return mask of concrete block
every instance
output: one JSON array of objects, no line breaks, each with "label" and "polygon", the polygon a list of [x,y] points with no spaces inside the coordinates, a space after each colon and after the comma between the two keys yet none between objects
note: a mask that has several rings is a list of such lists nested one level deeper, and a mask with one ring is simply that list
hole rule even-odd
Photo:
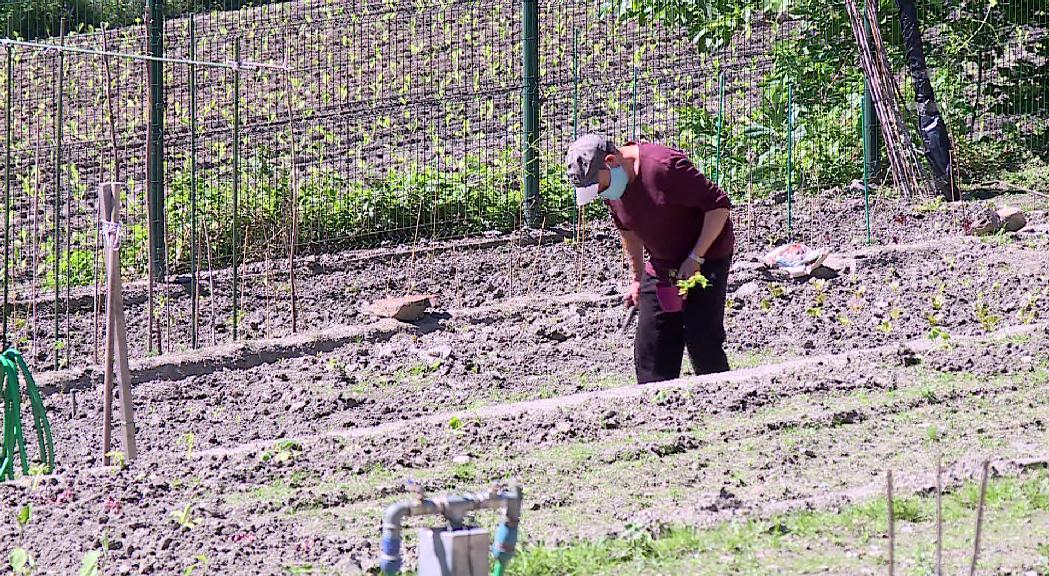
[{"label": "concrete block", "polygon": [[489,531],[482,529],[469,529],[452,531],[445,528],[419,528],[419,553],[418,576],[473,576],[489,574],[489,554],[490,542]]}]

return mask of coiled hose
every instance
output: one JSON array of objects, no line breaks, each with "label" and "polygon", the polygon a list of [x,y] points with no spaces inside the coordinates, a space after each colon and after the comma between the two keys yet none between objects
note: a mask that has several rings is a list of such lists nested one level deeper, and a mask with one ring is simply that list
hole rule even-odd
[{"label": "coiled hose", "polygon": [[2,439],[0,443],[0,480],[13,480],[15,475],[15,461],[19,461],[23,475],[29,475],[29,465],[22,426],[22,399],[18,376],[20,371],[24,377],[26,393],[32,413],[37,440],[39,462],[44,465],[44,473],[50,473],[54,468],[54,449],[51,429],[40,392],[21,354],[15,348],[10,348],[0,355],[0,369],[3,373],[3,388],[2,393],[4,404],[3,414]]}]

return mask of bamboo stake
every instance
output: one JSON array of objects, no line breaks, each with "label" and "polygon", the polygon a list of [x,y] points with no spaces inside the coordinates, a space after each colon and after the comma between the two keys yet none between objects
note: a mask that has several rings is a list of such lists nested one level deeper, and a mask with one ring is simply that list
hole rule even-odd
[{"label": "bamboo stake", "polygon": [[[108,54],[102,56],[104,79],[104,95],[106,103],[108,129],[112,154],[110,172],[112,182],[122,182],[120,172],[117,141],[111,88],[112,78]],[[98,363],[98,353],[100,326],[100,290],[98,268],[99,270],[99,255],[101,251],[101,239],[98,234],[99,222],[96,221],[95,255],[94,260],[94,306],[93,319],[94,337],[93,360]],[[105,25],[102,26],[102,35],[103,51],[108,53],[108,31]]]},{"label": "bamboo stake", "polygon": [[546,223],[546,216],[544,215],[541,226],[536,255],[533,261],[532,272],[529,279],[528,290],[527,288],[528,294],[532,292],[536,275],[540,265],[542,257],[542,246]]},{"label": "bamboo stake", "polygon": [[[463,305],[462,278],[462,264],[455,266],[456,274],[456,288],[455,292],[456,296],[457,307],[462,309]],[[454,262],[462,262],[460,257],[462,253],[458,249],[454,249],[455,258]]]},{"label": "bamboo stake", "polygon": [[515,243],[519,241],[519,237],[522,232],[522,228],[520,225],[520,219],[519,215],[515,215],[514,220],[514,225],[510,240],[508,247],[508,297],[512,298],[514,296],[515,286]]},{"label": "bamboo stake", "polygon": [[888,572],[889,576],[894,576],[895,534],[893,500],[893,478],[892,471],[888,469],[886,478],[887,496],[888,528],[889,549],[888,550]]},{"label": "bamboo stake", "polygon": [[942,453],[938,455],[936,465],[937,468],[936,473],[936,576],[942,576],[942,552],[943,530],[942,501]]},{"label": "bamboo stake", "polygon": [[[892,73],[883,52],[876,53],[868,41],[863,20],[857,10],[854,0],[846,0],[846,7],[850,17],[850,24],[860,49],[860,62],[869,83],[877,115],[881,124],[892,171],[896,183],[903,189],[905,196],[910,197],[913,193],[924,189],[916,173],[919,165],[913,155],[910,162],[903,154],[916,154],[912,143],[899,111],[896,95],[887,84],[891,82]],[[873,16],[872,33],[876,35],[876,46],[880,39],[880,33],[873,32],[877,27],[877,18]],[[869,4],[865,17],[870,17],[873,7]]]},{"label": "bamboo stake", "polygon": [[989,460],[985,460],[982,464],[982,476],[975,531],[974,548],[969,572],[970,576],[975,576],[977,568],[979,554],[981,545],[982,527],[989,471]]},{"label": "bamboo stake", "polygon": [[208,264],[209,300],[209,305],[211,313],[210,329],[211,339],[211,343],[213,346],[217,344],[217,340],[215,328],[215,322],[217,317],[217,313],[215,309],[215,302],[214,267],[212,257],[212,244],[207,224],[203,228]]},{"label": "bamboo stake", "polygon": [[296,333],[298,316],[295,263],[298,238],[298,195],[299,189],[296,159],[295,136],[290,80],[290,74],[288,70],[288,50],[286,45],[285,54],[285,67],[284,80],[285,98],[288,116],[289,130],[289,139],[292,186],[291,195],[291,225],[289,245],[289,270],[291,298],[292,333]]},{"label": "bamboo stake", "polygon": [[585,235],[586,219],[585,206],[580,209],[577,230],[577,291],[581,289],[582,285]]},{"label": "bamboo stake", "polygon": [[422,199],[420,196],[417,214],[417,219],[415,227],[409,268],[409,276],[407,280],[407,288],[406,293],[412,293],[414,289],[416,254],[418,246],[419,236],[419,232],[421,221],[421,216],[423,205]]},{"label": "bamboo stake", "polygon": [[[877,8],[877,2],[865,2],[865,10],[875,48],[883,74],[891,91],[894,103],[903,101],[903,95],[895,76],[889,63],[878,23]],[[915,184],[918,191],[929,193],[934,192],[931,182],[933,178],[919,156],[918,150],[912,139],[910,131],[904,122],[902,117],[898,115],[898,127],[905,151],[909,158],[909,166],[914,167],[916,171],[915,178],[919,174],[924,178],[916,180]],[[895,108],[899,111],[899,104],[894,104]]]},{"label": "bamboo stake", "polygon": [[32,319],[33,329],[30,337],[32,354],[37,352],[35,332],[38,325],[38,314],[37,303],[39,296],[39,286],[37,270],[39,270],[39,248],[41,244],[39,238],[41,234],[39,213],[40,209],[40,164],[39,155],[40,151],[39,142],[34,151],[34,176],[33,211],[33,271],[32,292],[33,296],[32,311]]}]

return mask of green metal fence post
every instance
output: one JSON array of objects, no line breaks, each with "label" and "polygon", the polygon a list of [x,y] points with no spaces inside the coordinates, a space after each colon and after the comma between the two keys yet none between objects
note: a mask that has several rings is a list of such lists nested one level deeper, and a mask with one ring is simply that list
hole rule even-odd
[{"label": "green metal fence post", "polygon": [[[863,148],[863,182],[867,244],[871,244],[871,218],[869,196],[870,158],[871,152],[871,139],[869,133],[872,128],[868,120],[868,109],[864,101],[861,112],[862,119],[861,122],[863,132],[862,136]],[[869,86],[867,86],[865,80],[865,90],[869,92]]]},{"label": "green metal fence post", "polygon": [[526,221],[531,228],[539,225],[539,216],[541,211],[539,183],[539,162],[538,153],[539,131],[539,73],[538,0],[522,0],[523,37],[522,41],[523,79],[523,154],[524,176],[524,205]]},{"label": "green metal fence post", "polygon": [[[54,317],[52,346],[54,353],[54,369],[58,370],[60,366],[60,344],[59,340],[60,330],[59,308],[60,278],[61,257],[60,252],[61,243],[60,239],[61,225],[61,175],[64,114],[63,110],[64,100],[64,51],[60,50],[58,54],[58,80],[56,102],[57,107],[55,121],[55,161],[54,184],[55,189],[54,210],[53,252],[54,256],[54,300],[52,313]],[[64,46],[65,42],[65,35],[66,19],[62,17],[60,27],[60,44]]]},{"label": "green metal fence post", "polygon": [[[865,168],[875,173],[878,169],[880,148],[880,130],[878,126],[878,118],[875,111],[872,94],[869,85],[865,79],[863,103],[865,122],[870,124],[870,126],[865,126],[864,131],[865,144],[869,149],[870,156],[865,159]],[[870,21],[865,16],[864,21],[865,32],[869,40],[871,34]],[[865,15],[867,12],[867,0],[864,0],[863,10]]]},{"label": "green metal fence post", "polygon": [[[191,170],[190,195],[191,244],[190,257],[191,290],[191,347],[195,349],[198,345],[199,294],[198,285],[198,248],[197,195],[197,130],[196,107],[196,66],[191,64],[189,68]],[[192,61],[196,61],[195,32],[195,13],[191,13],[189,24],[189,54]]]},{"label": "green metal fence post", "polygon": [[241,39],[237,37],[235,47],[234,88],[234,112],[233,155],[233,176],[232,199],[233,208],[232,231],[233,244],[232,249],[232,277],[233,281],[232,300],[233,317],[232,322],[232,340],[237,341],[239,319],[238,300],[239,295],[238,276],[239,210],[238,204],[240,171],[239,139],[240,125],[240,74],[241,52]]},{"label": "green metal fence post", "polygon": [[722,134],[723,128],[724,89],[724,72],[719,73],[719,101],[717,127],[716,154],[715,177],[715,183],[720,186],[721,182],[721,171],[720,167],[721,163]]},{"label": "green metal fence post", "polygon": [[793,197],[792,181],[793,161],[793,84],[788,85],[787,131],[787,223],[788,237],[793,238],[792,223]]},{"label": "green metal fence post", "polygon": [[[10,249],[11,221],[10,217],[11,199],[11,179],[12,115],[13,69],[13,47],[9,45],[6,48],[6,102],[5,125],[5,165],[4,178],[5,182],[4,201],[4,267],[3,290],[3,323],[2,345],[5,350],[9,344],[8,333],[10,258]],[[10,34],[10,28],[8,23],[8,37]]]},{"label": "green metal fence post", "polygon": [[[147,61],[148,79],[150,90],[147,159],[147,179],[148,185],[147,202],[149,206],[149,220],[153,269],[151,273],[157,278],[163,278],[166,272],[165,204],[164,177],[164,139],[163,132],[165,100],[164,87],[164,69],[163,62],[156,60]],[[147,40],[150,57],[163,58],[163,38],[164,0],[147,0],[146,5]]]}]

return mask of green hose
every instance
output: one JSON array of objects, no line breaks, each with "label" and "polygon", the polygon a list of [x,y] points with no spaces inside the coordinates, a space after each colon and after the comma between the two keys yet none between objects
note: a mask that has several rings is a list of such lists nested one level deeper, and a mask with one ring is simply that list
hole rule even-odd
[{"label": "green hose", "polygon": [[34,380],[22,355],[16,350],[12,348],[5,353],[9,358],[13,358],[24,375],[26,392],[29,397],[34,420],[34,427],[36,431],[42,464],[46,464],[47,474],[54,470],[54,449],[52,433],[50,425],[39,389]]},{"label": "green hose", "polygon": [[495,568],[493,572],[493,576],[503,576],[506,569],[507,564],[501,561],[496,561]]},{"label": "green hose", "polygon": [[26,451],[22,422],[21,391],[18,380],[18,372],[21,371],[25,379],[25,389],[33,416],[33,423],[38,445],[38,457],[46,473],[50,473],[54,468],[54,449],[51,429],[40,392],[21,354],[11,347],[0,356],[0,369],[3,375],[3,388],[2,393],[4,404],[3,415],[2,438],[0,445],[0,480],[14,480],[15,460],[20,462],[23,475],[29,475],[29,462]]}]

